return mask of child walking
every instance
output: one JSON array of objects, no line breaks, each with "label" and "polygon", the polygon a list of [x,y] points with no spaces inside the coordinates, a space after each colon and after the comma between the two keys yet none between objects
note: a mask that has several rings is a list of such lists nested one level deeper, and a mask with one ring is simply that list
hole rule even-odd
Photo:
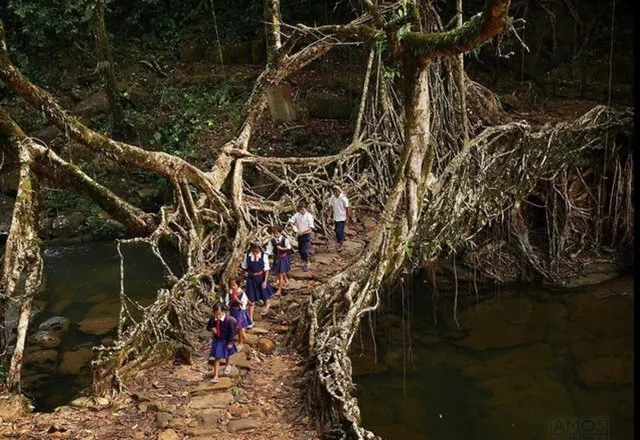
[{"label": "child walking", "polygon": [[[269,308],[268,301],[272,292],[270,284],[268,282],[270,270],[269,258],[266,253],[263,253],[261,245],[254,241],[250,246],[250,250],[245,256],[241,264],[241,268],[247,272],[247,280],[246,291],[249,301],[256,303],[260,302],[263,307],[261,315],[265,316]],[[253,309],[249,309],[250,320],[254,322]]]},{"label": "child walking", "polygon": [[213,305],[212,314],[207,324],[207,330],[212,331],[212,338],[210,355],[209,360],[214,362],[214,376],[212,380],[215,383],[219,381],[219,367],[221,359],[225,359],[225,367],[222,374],[229,375],[231,371],[230,366],[229,357],[237,352],[234,340],[237,328],[237,321],[232,317],[225,314],[223,305],[219,302]]},{"label": "child walking", "polygon": [[247,310],[248,307],[253,308],[253,304],[249,302],[247,295],[239,286],[241,281],[238,278],[231,281],[230,289],[225,297],[225,305],[230,309],[230,314],[237,322],[239,341],[238,350],[240,350],[244,343],[246,338],[245,328],[253,328],[253,323]]},{"label": "child walking", "polygon": [[279,225],[274,225],[271,230],[273,237],[267,246],[266,253],[270,255],[274,254],[274,265],[272,273],[277,276],[277,289],[276,294],[282,294],[282,289],[288,285],[288,273],[290,270],[290,265],[289,256],[292,251],[292,247],[290,242],[282,233],[283,228]]},{"label": "child walking", "polygon": [[311,262],[310,253],[312,238],[312,232],[314,228],[314,217],[307,209],[307,204],[305,201],[301,201],[298,205],[298,211],[288,220],[288,224],[293,225],[297,231],[298,248],[303,265],[303,271],[308,271]]}]

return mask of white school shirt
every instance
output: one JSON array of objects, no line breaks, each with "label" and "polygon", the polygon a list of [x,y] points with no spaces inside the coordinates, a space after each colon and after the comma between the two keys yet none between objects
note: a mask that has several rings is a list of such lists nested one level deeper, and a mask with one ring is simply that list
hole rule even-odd
[{"label": "white school shirt", "polygon": [[[281,234],[278,238],[275,239],[277,244],[279,245],[283,238],[284,237],[284,247],[287,249],[291,250],[292,248],[291,244],[288,238],[285,237]],[[276,252],[275,251],[273,244],[272,245],[273,239],[269,240],[265,253],[268,255],[272,255]]]},{"label": "white school shirt", "polygon": [[[264,262],[264,266],[263,271],[270,271],[270,267],[268,255],[265,253],[260,252],[257,256],[252,252],[248,252],[252,262],[260,261],[258,259],[262,258]],[[246,270],[248,268],[247,263],[247,254],[245,254],[241,263],[241,268]]]},{"label": "white school shirt", "polygon": [[308,229],[310,233],[314,227],[314,218],[312,214],[308,211],[304,214],[300,214],[302,213],[296,212],[288,221],[288,223],[293,224],[298,232]]},{"label": "white school shirt", "polygon": [[[239,294],[240,292],[240,298],[239,296],[240,302],[241,310],[247,310],[248,298],[243,289],[238,289]],[[231,291],[229,290],[225,297],[225,303],[228,308],[229,306],[231,295]]]},{"label": "white school shirt", "polygon": [[347,217],[347,209],[349,206],[349,202],[344,193],[340,193],[339,197],[331,196],[328,200],[332,208],[333,212],[334,221],[338,222],[341,221],[346,221]]}]

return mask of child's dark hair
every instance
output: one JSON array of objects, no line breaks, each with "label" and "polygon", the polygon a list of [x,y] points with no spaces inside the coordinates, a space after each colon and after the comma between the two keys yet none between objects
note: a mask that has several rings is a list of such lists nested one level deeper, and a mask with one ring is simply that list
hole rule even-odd
[{"label": "child's dark hair", "polygon": [[305,210],[308,206],[307,202],[304,200],[303,200],[298,203],[298,209],[305,208]]},{"label": "child's dark hair", "polygon": [[222,302],[217,302],[213,305],[212,309],[212,313],[219,312],[224,312],[226,308]]},{"label": "child's dark hair", "polygon": [[277,224],[271,227],[272,231],[278,232],[282,232],[283,228],[281,225]]},{"label": "child's dark hair", "polygon": [[242,276],[238,276],[233,278],[232,278],[231,282],[235,282],[239,287],[241,285],[243,281],[243,277]]}]

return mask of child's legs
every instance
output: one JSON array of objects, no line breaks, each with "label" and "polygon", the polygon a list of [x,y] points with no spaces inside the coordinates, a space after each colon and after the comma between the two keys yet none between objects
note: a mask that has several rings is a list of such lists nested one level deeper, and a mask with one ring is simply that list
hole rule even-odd
[{"label": "child's legs", "polygon": [[220,359],[216,358],[214,361],[214,378],[216,378],[216,380],[219,376],[219,369]]},{"label": "child's legs", "polygon": [[336,221],[335,223],[335,227],[336,239],[339,243],[341,243],[345,241],[345,221]]},{"label": "child's legs", "polygon": [[244,343],[246,336],[245,330],[244,328],[240,328],[238,333],[239,337],[239,343],[242,344]]},{"label": "child's legs", "polygon": [[253,302],[247,304],[247,310],[248,311],[249,317],[252,322],[254,321],[254,313],[255,307]]},{"label": "child's legs", "polygon": [[309,252],[311,245],[311,234],[306,234],[306,235],[299,237],[300,254],[301,258],[305,263],[309,262]]}]

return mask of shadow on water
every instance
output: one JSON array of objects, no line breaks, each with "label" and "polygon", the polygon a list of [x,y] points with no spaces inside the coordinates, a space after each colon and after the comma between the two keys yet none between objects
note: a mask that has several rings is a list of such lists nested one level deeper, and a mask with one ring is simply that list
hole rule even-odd
[{"label": "shadow on water", "polygon": [[[373,326],[366,317],[350,351],[364,426],[388,440],[413,439],[419,440],[542,439],[568,440],[576,438],[608,440],[633,439],[633,362],[633,277],[627,276],[596,286],[564,292],[552,291],[530,286],[519,286],[491,295],[476,304],[474,296],[458,309],[459,329],[453,319],[452,301],[444,293],[436,297],[421,278],[416,278],[410,302],[406,297],[403,306],[399,294],[388,298],[384,308],[373,317]],[[605,422],[606,432],[588,431],[592,420]],[[588,422],[581,428],[576,428],[575,419]]]},{"label": "shadow on water", "polygon": [[[40,358],[46,358],[48,362],[35,362],[26,366],[23,377],[24,392],[32,398],[38,411],[51,411],[57,406],[67,404],[84,388],[90,386],[90,367],[91,347],[102,343],[109,344],[115,335],[120,306],[119,298],[120,286],[120,262],[115,243],[98,242],[80,245],[48,247],[44,250],[45,272],[45,290],[35,299],[44,302],[44,308],[31,325],[30,335],[43,322],[55,316],[60,316],[69,320],[69,327],[60,337],[60,344],[52,349],[27,345],[27,351]],[[125,293],[143,305],[148,305],[155,299],[158,288],[163,287],[163,274],[161,266],[150,250],[145,245],[127,245],[121,247],[125,259],[124,274]],[[177,262],[172,260],[171,265],[175,267]]]}]

